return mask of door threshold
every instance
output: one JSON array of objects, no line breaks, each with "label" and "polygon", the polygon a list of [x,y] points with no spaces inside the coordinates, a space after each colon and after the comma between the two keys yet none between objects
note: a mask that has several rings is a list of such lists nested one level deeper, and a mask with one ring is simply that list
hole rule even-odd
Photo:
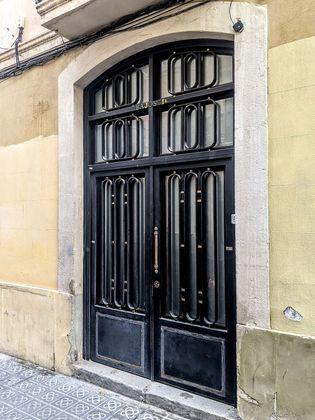
[{"label": "door threshold", "polygon": [[148,379],[110,367],[91,361],[83,361],[73,364],[73,375],[77,378],[94,384],[109,390],[141,402],[149,404],[183,417],[188,419],[205,420],[211,420],[226,419],[231,420],[240,419],[237,415],[237,410],[233,407],[224,403],[213,400],[157,382],[153,382]]}]

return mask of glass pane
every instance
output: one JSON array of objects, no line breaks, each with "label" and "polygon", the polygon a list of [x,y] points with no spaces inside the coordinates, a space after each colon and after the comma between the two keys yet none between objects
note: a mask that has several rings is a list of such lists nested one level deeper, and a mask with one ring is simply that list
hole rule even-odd
[{"label": "glass pane", "polygon": [[[113,84],[115,95],[114,93],[114,97],[115,105],[107,103],[108,108],[117,106],[118,107],[122,106],[128,103],[128,101],[126,97],[125,99],[126,86],[128,82],[128,77],[125,76],[127,75],[117,75],[114,79]],[[132,97],[134,93],[133,91],[132,93],[132,86],[131,89],[131,95],[130,102],[132,102]],[[135,73],[136,72],[132,72],[130,76],[131,79]],[[107,88],[111,87],[111,85],[107,85]]]},{"label": "glass pane", "polygon": [[233,79],[233,63],[232,56],[228,55],[218,55],[218,84],[232,83]]},{"label": "glass pane", "polygon": [[198,72],[197,68],[198,64],[198,59],[196,55],[194,54],[190,54],[192,55],[187,55],[185,58],[185,83],[188,89],[192,89],[198,86],[198,76],[197,72]]},{"label": "glass pane", "polygon": [[169,62],[169,66],[168,73],[169,75],[168,90],[171,91],[177,92],[182,90],[182,61],[180,57],[173,57]]},{"label": "glass pane", "polygon": [[195,105],[188,105],[184,110],[184,130],[185,146],[187,150],[192,149],[192,150],[198,146],[198,107]]},{"label": "glass pane", "polygon": [[170,153],[167,147],[168,141],[168,132],[167,134],[168,128],[168,121],[167,123],[168,117],[168,113],[166,112],[162,112],[161,115],[160,133],[161,147],[161,154],[163,154]]},{"label": "glass pane", "polygon": [[218,147],[222,147],[234,145],[233,144],[233,98],[225,98],[227,99],[218,100],[217,103],[219,106],[219,115],[220,135],[218,141]]},{"label": "glass pane", "polygon": [[108,120],[101,124],[94,127],[95,155],[95,163],[105,161],[109,161],[121,159],[134,159],[148,156],[149,145],[148,144],[148,135],[149,131],[148,122],[148,115],[140,117],[132,116],[114,120]]},{"label": "glass pane", "polygon": [[102,104],[102,88],[95,93],[95,113],[99,113],[103,111]]},{"label": "glass pane", "polygon": [[215,110],[216,105],[214,103],[210,102],[210,103],[205,104],[203,108],[204,112],[203,114],[204,122],[204,146],[208,148],[213,146],[216,142],[215,129],[215,118],[216,108]]},{"label": "glass pane", "polygon": [[109,83],[104,86],[102,91],[103,95],[103,100],[102,105],[103,111],[105,110],[107,105],[105,104],[108,104],[108,107],[112,108],[113,106],[113,90],[114,92],[113,84],[115,83]]},{"label": "glass pane", "polygon": [[169,114],[169,118],[168,125],[169,131],[168,136],[169,140],[168,147],[169,151],[176,152],[174,151],[182,150],[183,146],[182,145],[181,124],[182,120],[182,113],[180,108],[174,108]]},{"label": "glass pane", "polygon": [[141,97],[139,102],[147,102],[149,99],[149,65],[144,65],[146,66],[140,67],[140,69],[142,73],[142,97]]},{"label": "glass pane", "polygon": [[93,130],[94,132],[94,141],[95,147],[94,151],[95,151],[94,163],[101,162],[103,161],[102,156],[102,125],[96,125]]},{"label": "glass pane", "polygon": [[167,77],[168,71],[167,64],[167,60],[162,60],[161,65],[161,99],[170,95],[168,91],[168,84]]},{"label": "glass pane", "polygon": [[202,65],[203,81],[203,85],[207,86],[211,84],[214,79],[215,75],[214,65],[215,63],[215,56],[211,54],[206,54],[203,56]]}]

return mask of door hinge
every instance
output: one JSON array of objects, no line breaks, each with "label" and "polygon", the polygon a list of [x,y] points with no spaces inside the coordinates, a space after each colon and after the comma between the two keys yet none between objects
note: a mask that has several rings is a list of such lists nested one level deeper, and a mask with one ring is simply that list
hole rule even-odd
[{"label": "door hinge", "polygon": [[231,224],[235,225],[235,214],[231,214]]}]

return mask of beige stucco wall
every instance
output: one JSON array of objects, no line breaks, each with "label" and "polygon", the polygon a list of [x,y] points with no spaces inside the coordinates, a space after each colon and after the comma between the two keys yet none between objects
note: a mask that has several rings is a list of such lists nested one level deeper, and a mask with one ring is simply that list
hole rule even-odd
[{"label": "beige stucco wall", "polygon": [[315,5],[313,0],[267,0],[264,2],[268,5],[269,25],[269,46],[272,48],[278,45],[288,43],[297,40],[307,38],[314,35]]},{"label": "beige stucco wall", "polygon": [[74,346],[71,331],[73,326],[72,309],[74,296],[57,291],[58,247],[58,76],[68,64],[83,49],[79,48],[63,56],[40,67],[35,67],[19,76],[1,81],[0,86],[0,243],[0,352],[4,352],[32,361],[48,368],[70,373],[69,362],[78,356],[74,348],[82,348],[80,344]]},{"label": "beige stucco wall", "polygon": [[[315,390],[315,308],[313,303],[315,296],[315,265],[314,261],[315,239],[315,87],[315,4],[313,0],[268,0],[269,32],[269,50],[268,59],[269,105],[268,114],[269,136],[269,181],[270,289],[271,331],[247,327],[238,327],[238,410],[242,419],[259,420],[282,418],[310,420],[314,418],[315,408],[314,400]],[[290,305],[302,315],[302,321],[288,320],[282,312]]]},{"label": "beige stucco wall", "polygon": [[56,288],[57,270],[57,210],[58,184],[57,163],[58,147],[56,134],[45,137],[41,136],[31,140],[14,145],[0,147],[0,280],[17,283],[37,285],[52,288]]},{"label": "beige stucco wall", "polygon": [[[270,49],[269,54],[269,207],[270,233],[270,283],[271,327],[280,330],[315,335],[315,308],[313,304],[315,297],[315,261],[314,257],[315,243],[315,79],[315,36],[279,45]],[[291,321],[284,316],[283,311],[288,305],[297,310],[304,318],[299,322]]]},{"label": "beige stucco wall", "polygon": [[0,143],[0,281],[53,288],[57,288],[57,271],[58,181],[58,123],[57,110],[58,93],[57,84],[60,73],[77,52],[73,52],[41,67],[36,67],[15,78],[10,78],[1,82],[0,108],[1,118]]},{"label": "beige stucco wall", "polygon": [[315,339],[303,336],[243,326],[238,331],[238,409],[241,419],[250,420],[274,420],[278,419],[291,420],[313,420],[315,411],[315,380]]},{"label": "beige stucco wall", "polygon": [[0,351],[34,362],[49,369],[56,370],[66,373],[70,373],[69,360],[76,357],[72,353],[72,339],[70,333],[73,324],[72,315],[72,304],[73,296],[68,294],[42,288],[0,282]]},{"label": "beige stucco wall", "polygon": [[17,77],[8,79],[1,83],[0,108],[1,119],[0,142],[0,281],[4,281],[53,288],[57,288],[57,271],[58,181],[58,128],[57,105],[58,95],[57,84],[60,73],[77,52],[73,52],[41,67],[34,68]]},{"label": "beige stucco wall", "polygon": [[16,77],[6,79],[0,83],[1,92],[0,99],[1,122],[0,141],[0,147],[27,141],[40,136],[44,137],[57,134],[58,130],[57,101],[58,103],[58,77],[61,72],[78,52],[71,52],[61,57],[42,66],[33,68]]}]

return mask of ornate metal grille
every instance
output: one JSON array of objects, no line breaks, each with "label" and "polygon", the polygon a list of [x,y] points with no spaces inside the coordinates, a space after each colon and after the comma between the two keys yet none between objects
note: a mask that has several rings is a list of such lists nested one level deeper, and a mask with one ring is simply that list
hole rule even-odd
[{"label": "ornate metal grille", "polygon": [[144,119],[133,115],[129,117],[122,117],[117,119],[107,120],[101,125],[101,132],[100,141],[102,154],[101,156],[104,161],[127,159],[134,159],[147,154],[147,138],[144,131]]},{"label": "ornate metal grille", "polygon": [[175,52],[167,59],[168,83],[168,90],[169,94],[174,95],[193,90],[209,87],[216,83],[217,56],[208,50],[204,51],[192,51],[179,53]]},{"label": "ornate metal grille", "polygon": [[203,151],[226,146],[233,144],[233,100],[230,98],[216,101],[209,99],[192,102],[181,105],[175,105],[161,113],[161,154],[176,154],[186,152]]},{"label": "ornate metal grille", "polygon": [[174,51],[170,56],[161,61],[161,74],[162,78],[161,91],[161,96],[177,95],[202,89],[209,88],[213,86],[232,82],[232,65],[231,56],[227,55],[217,54],[209,49],[202,50],[178,52]]},{"label": "ornate metal grille", "polygon": [[106,306],[134,311],[143,310],[145,305],[144,292],[144,265],[145,251],[144,247],[145,227],[145,187],[145,181],[144,176],[129,176],[107,177],[101,183],[101,214],[103,238],[101,256],[102,276],[99,301]]},{"label": "ornate metal grille", "polygon": [[133,58],[115,67],[93,83],[87,92],[88,111],[86,115],[87,191],[87,244],[92,243],[87,269],[91,288],[89,298],[90,311],[86,321],[91,324],[90,349],[91,359],[197,392],[232,401],[235,365],[233,354],[235,317],[234,284],[234,232],[229,220],[234,210],[233,193],[233,53],[232,44],[217,40],[208,48],[209,43],[172,44]]},{"label": "ornate metal grille", "polygon": [[220,171],[215,172],[208,168],[206,169],[196,169],[174,172],[165,176],[165,201],[166,259],[167,299],[165,313],[175,319],[202,324],[211,325],[216,324],[225,326],[225,284],[224,259],[224,172]]},{"label": "ornate metal grille", "polygon": [[102,106],[104,110],[110,110],[114,108],[118,108],[137,104],[143,100],[143,75],[142,70],[138,69],[133,66],[129,69],[106,80],[102,89]]}]

